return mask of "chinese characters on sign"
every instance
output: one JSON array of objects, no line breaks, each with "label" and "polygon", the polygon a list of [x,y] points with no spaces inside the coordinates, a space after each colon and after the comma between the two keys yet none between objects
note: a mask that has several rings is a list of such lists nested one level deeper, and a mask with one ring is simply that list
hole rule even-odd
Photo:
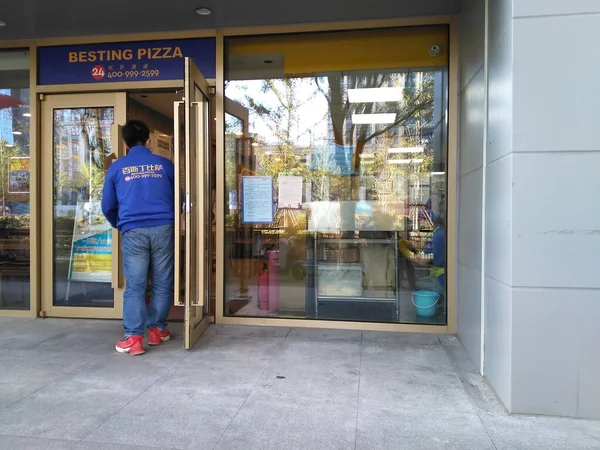
[{"label": "chinese characters on sign", "polygon": [[129,182],[133,180],[139,179],[152,178],[162,178],[163,176],[164,166],[161,164],[147,164],[143,165],[131,166],[122,168],[122,173],[125,177],[125,182]]}]

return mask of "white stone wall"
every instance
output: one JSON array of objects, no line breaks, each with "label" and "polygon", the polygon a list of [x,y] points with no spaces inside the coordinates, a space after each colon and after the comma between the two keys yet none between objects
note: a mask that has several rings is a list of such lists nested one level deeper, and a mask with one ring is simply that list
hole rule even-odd
[{"label": "white stone wall", "polygon": [[459,211],[458,324],[459,337],[475,361],[481,364],[481,340],[484,335],[483,373],[510,412],[600,418],[600,281],[596,261],[600,252],[600,144],[595,130],[600,124],[600,46],[600,0],[465,0],[461,14],[461,105]]},{"label": "white stone wall", "polygon": [[514,0],[513,23],[513,102],[512,197],[512,411],[517,412],[600,418],[600,279],[598,261],[600,249],[600,141],[597,136],[600,119],[600,0]]}]

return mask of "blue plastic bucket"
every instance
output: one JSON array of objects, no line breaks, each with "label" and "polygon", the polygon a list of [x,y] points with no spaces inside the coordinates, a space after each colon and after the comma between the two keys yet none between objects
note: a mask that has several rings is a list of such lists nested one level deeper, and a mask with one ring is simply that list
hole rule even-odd
[{"label": "blue plastic bucket", "polygon": [[416,314],[423,317],[431,317],[436,315],[437,310],[436,306],[440,298],[440,294],[436,292],[430,291],[417,291],[413,293],[413,303],[416,308]]}]

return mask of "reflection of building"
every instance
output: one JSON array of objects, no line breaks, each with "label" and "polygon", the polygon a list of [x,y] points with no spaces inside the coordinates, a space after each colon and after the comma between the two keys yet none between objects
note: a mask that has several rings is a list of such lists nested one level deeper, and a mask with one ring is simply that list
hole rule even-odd
[{"label": "reflection of building", "polygon": [[[28,107],[15,106],[1,109],[0,110],[0,139],[5,141],[10,145],[14,145],[27,154],[29,153],[29,111]],[[11,97],[15,99],[19,99],[24,105],[28,105],[29,101],[29,89],[0,89],[0,94]]]},{"label": "reflection of building", "polygon": [[12,126],[13,126],[13,130],[20,134],[13,135],[14,145],[27,155],[30,151],[29,146],[29,136],[30,130],[29,126],[30,118],[29,111],[30,93],[29,89],[11,89],[11,96],[20,100],[24,106],[12,107],[11,109],[13,121]]},{"label": "reflection of building", "polygon": [[[13,124],[12,113],[11,108],[6,108],[1,110],[0,111],[0,140],[4,140],[9,144],[13,144]],[[0,94],[10,96],[12,90],[8,89],[0,89]]]},{"label": "reflection of building", "polygon": [[111,129],[113,122],[113,110],[108,108],[97,108],[95,109],[69,109],[55,110],[54,116],[55,146],[58,150],[55,160],[55,173],[60,174],[61,178],[56,180],[57,185],[57,204],[68,205],[75,205],[77,201],[86,200],[90,195],[97,200],[99,193],[93,191],[102,188],[101,183],[103,179],[94,180],[96,172],[103,166],[103,158],[111,152]]}]

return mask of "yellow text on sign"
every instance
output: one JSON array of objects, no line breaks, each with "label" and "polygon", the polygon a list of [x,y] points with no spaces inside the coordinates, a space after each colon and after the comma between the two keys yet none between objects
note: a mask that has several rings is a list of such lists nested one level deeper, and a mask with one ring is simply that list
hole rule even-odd
[{"label": "yellow text on sign", "polygon": [[150,60],[159,59],[167,59],[182,58],[183,54],[180,47],[177,46],[173,47],[158,47],[140,48],[136,50],[131,49],[115,50],[94,50],[90,51],[68,52],[69,63],[103,62],[112,61],[127,61],[135,59],[137,60],[146,59]]}]

